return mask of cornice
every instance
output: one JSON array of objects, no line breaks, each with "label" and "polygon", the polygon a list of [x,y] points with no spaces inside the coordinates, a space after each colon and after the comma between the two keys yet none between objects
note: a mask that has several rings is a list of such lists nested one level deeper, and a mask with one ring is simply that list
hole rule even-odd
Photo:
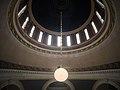
[{"label": "cornice", "polygon": [[[35,67],[28,66],[16,64],[8,62],[7,62],[0,60],[0,69],[12,69],[21,70],[34,71],[49,72],[55,71],[53,69],[49,68]],[[120,61],[118,62],[110,63],[101,65],[88,67],[82,68],[65,68],[70,72],[77,72],[90,71],[103,70],[116,69],[120,69]]]},{"label": "cornice", "polygon": [[[0,80],[7,80],[11,79],[26,80],[31,80],[35,79],[33,80],[42,79],[54,79],[54,72],[47,72],[33,71],[21,70],[5,69],[0,69]],[[98,80],[105,79],[116,80],[120,80],[120,69],[114,69],[110,70],[103,70],[93,71],[77,72],[69,72],[69,78],[67,79],[75,79],[90,80]]]},{"label": "cornice", "polygon": [[33,71],[37,71],[48,72],[49,71],[50,73],[51,69],[50,68],[46,68],[38,67],[34,67],[22,65],[12,63],[3,61],[0,60],[0,69],[10,69],[23,70]]}]

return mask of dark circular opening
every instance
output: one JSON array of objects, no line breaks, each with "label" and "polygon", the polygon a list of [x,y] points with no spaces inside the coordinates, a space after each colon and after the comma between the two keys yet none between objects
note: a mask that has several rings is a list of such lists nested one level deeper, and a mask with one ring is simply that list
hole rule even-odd
[{"label": "dark circular opening", "polygon": [[50,30],[52,31],[59,32],[60,30],[60,11],[64,12],[63,13],[63,32],[66,32],[71,31],[78,28],[84,24],[88,18],[90,14],[91,10],[91,1],[89,0],[32,0],[32,12],[35,19],[39,24],[45,28]]},{"label": "dark circular opening", "polygon": [[61,10],[65,10],[69,5],[69,0],[53,0],[53,4],[56,9]]}]

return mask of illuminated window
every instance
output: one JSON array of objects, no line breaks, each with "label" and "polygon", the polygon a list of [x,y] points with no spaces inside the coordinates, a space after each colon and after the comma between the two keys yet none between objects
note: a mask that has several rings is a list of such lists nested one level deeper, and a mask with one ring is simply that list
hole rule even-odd
[{"label": "illuminated window", "polygon": [[71,40],[70,36],[67,36],[67,46],[71,46]]},{"label": "illuminated window", "polygon": [[35,26],[33,26],[29,35],[31,37],[32,37],[35,29]]},{"label": "illuminated window", "polygon": [[20,17],[24,12],[27,7],[28,6],[24,6],[20,11],[18,14],[18,17]]},{"label": "illuminated window", "polygon": [[103,8],[105,7],[103,3],[98,0],[96,0],[99,5]]},{"label": "illuminated window", "polygon": [[96,13],[96,14],[99,19],[101,22],[102,24],[104,21],[101,16],[98,12],[97,10]]},{"label": "illuminated window", "polygon": [[77,44],[80,44],[81,43],[79,33],[77,33],[76,36]]},{"label": "illuminated window", "polygon": [[62,39],[59,35],[57,38],[57,46],[61,46],[62,44]]},{"label": "illuminated window", "polygon": [[92,23],[91,23],[95,33],[99,32],[98,31],[96,27],[94,22],[92,20]]},{"label": "illuminated window", "polygon": [[48,43],[46,44],[51,45],[52,37],[52,35],[49,35],[48,38]]},{"label": "illuminated window", "polygon": [[28,16],[22,26],[22,27],[24,30],[29,20],[29,18]]},{"label": "illuminated window", "polygon": [[40,32],[38,40],[38,42],[41,42],[42,40],[43,32]]},{"label": "illuminated window", "polygon": [[85,34],[87,40],[90,39],[87,29],[84,30]]}]

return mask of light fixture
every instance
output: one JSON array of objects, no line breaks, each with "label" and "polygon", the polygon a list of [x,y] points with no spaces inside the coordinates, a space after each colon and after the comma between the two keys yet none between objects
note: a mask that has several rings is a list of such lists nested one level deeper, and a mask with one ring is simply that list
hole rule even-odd
[{"label": "light fixture", "polygon": [[[61,67],[60,67],[57,69],[56,70],[54,73],[54,78],[57,80],[55,81],[61,82],[65,82],[63,81],[67,80],[68,76],[68,73],[66,69],[62,68],[62,66],[61,64]],[[62,58],[62,11],[60,14],[60,29],[61,41],[60,46],[61,56]],[[62,59],[61,58],[61,62],[62,64]]]},{"label": "light fixture", "polygon": [[62,68],[58,68],[55,72],[54,75],[55,79],[60,82],[64,82],[68,77],[68,73],[66,69]]}]

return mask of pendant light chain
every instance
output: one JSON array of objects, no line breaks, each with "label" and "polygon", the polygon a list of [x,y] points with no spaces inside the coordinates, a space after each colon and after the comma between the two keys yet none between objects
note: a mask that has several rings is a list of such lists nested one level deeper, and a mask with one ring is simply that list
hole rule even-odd
[{"label": "pendant light chain", "polygon": [[58,66],[58,69],[54,72],[54,76],[56,80],[56,81],[63,82],[66,80],[67,80],[68,76],[68,73],[66,69],[62,68],[62,58],[63,52],[62,54],[63,46],[62,48],[63,43],[62,45],[63,42],[62,39],[63,41],[62,36],[63,33],[62,28],[63,28],[62,23],[62,12],[60,12],[60,53],[61,57],[60,61],[61,63],[59,64],[61,64],[59,68]]},{"label": "pendant light chain", "polygon": [[61,68],[62,66],[62,55],[63,53],[62,54],[63,46],[62,48],[63,43],[63,39],[62,34],[63,34],[62,27],[63,29],[62,18],[62,10],[60,13],[60,39],[61,37],[60,44],[60,48],[61,60]]},{"label": "pendant light chain", "polygon": [[62,56],[62,45],[63,41],[62,36],[62,30],[63,26],[62,25],[62,12],[60,12],[60,33],[61,37],[61,41],[60,45],[61,43],[60,48],[61,54]]}]

